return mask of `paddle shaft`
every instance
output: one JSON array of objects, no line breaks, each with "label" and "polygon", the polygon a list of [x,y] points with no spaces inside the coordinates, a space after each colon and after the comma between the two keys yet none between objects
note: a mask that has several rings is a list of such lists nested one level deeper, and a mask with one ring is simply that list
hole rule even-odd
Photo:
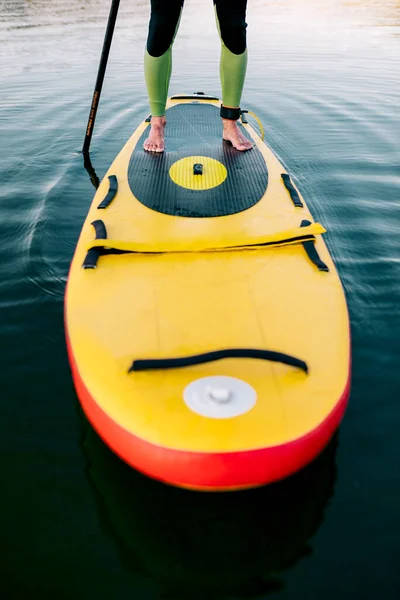
[{"label": "paddle shaft", "polygon": [[112,0],[108,22],[104,40],[100,62],[94,91],[87,125],[85,138],[82,150],[84,154],[88,154],[95,121],[106,69],[111,45],[118,11],[120,2],[120,0]]}]

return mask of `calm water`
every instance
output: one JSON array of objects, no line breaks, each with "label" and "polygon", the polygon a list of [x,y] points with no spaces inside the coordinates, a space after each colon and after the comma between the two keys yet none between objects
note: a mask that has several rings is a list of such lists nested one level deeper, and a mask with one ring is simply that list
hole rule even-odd
[{"label": "calm water", "polygon": [[[81,413],[71,381],[65,349],[63,322],[63,296],[69,264],[94,191],[80,153],[109,6],[106,0],[0,0],[0,244],[1,460],[2,464],[0,596],[5,599],[206,599],[263,598],[290,600],[400,598],[400,495],[400,149],[400,3],[394,0],[251,0],[248,14],[250,63],[242,106],[255,110],[266,126],[267,140],[294,177],[315,216],[328,228],[327,240],[345,286],[351,315],[354,363],[351,402],[337,439],[311,467],[286,482],[265,489],[237,494],[209,495],[190,493],[160,485],[132,471],[113,456],[92,431]],[[123,0],[92,146],[92,161],[100,178],[148,109],[141,65],[148,17],[148,0]],[[189,0],[176,43],[171,93],[199,90],[219,94],[218,69],[219,46],[210,0]]]}]

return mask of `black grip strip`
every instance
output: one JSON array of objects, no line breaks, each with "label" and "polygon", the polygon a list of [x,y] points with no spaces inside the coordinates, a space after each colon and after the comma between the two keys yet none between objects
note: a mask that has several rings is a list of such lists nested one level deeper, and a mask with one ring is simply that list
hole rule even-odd
[{"label": "black grip strip", "polygon": [[[95,269],[100,255],[104,253],[104,249],[100,247],[92,248],[87,252],[84,262],[82,266],[84,269]],[[95,235],[96,239],[107,239],[107,231],[104,222],[101,220],[96,220],[91,223],[94,228],[96,236]]]},{"label": "black grip strip", "polygon": [[284,184],[286,188],[289,192],[291,199],[295,207],[303,207],[303,204],[296,189],[295,188],[292,183],[290,177],[287,173],[282,173],[281,176],[283,180]]},{"label": "black grip strip", "polygon": [[108,207],[111,203],[115,197],[118,191],[118,181],[116,175],[112,175],[108,177],[109,181],[109,188],[108,192],[106,196],[98,206],[97,208],[100,209],[104,209]]},{"label": "black grip strip", "polygon": [[[318,269],[320,271],[329,272],[329,268],[321,259],[315,246],[315,238],[312,240],[304,241],[302,244],[309,258]],[[300,226],[305,227],[312,224],[307,220],[303,220]]]},{"label": "black grip strip", "polygon": [[282,363],[291,366],[296,367],[308,374],[308,366],[304,361],[289,355],[282,353],[273,351],[256,349],[227,349],[209,352],[202,354],[178,358],[154,359],[144,359],[134,360],[128,372],[137,371],[179,368],[193,366],[227,358],[248,358],[259,359]]}]

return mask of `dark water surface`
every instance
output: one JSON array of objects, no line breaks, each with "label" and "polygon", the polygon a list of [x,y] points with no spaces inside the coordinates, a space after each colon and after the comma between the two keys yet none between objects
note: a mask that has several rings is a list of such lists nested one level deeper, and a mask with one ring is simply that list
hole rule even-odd
[{"label": "dark water surface", "polygon": [[[400,211],[400,2],[393,0],[251,0],[248,14],[250,66],[242,105],[255,111],[265,124],[269,144],[291,172],[314,214],[329,230],[326,238],[344,283],[351,315],[353,344],[353,384],[350,405],[337,439],[312,466],[288,481],[263,489],[238,494],[204,495],[168,488],[136,473],[117,460],[99,440],[82,415],[73,389],[66,355],[63,324],[63,297],[69,264],[94,192],[80,152],[109,6],[106,0],[0,0],[0,242],[1,462],[2,466],[0,596],[5,599],[167,599],[274,598],[294,600],[400,598],[400,517]],[[148,110],[141,64],[148,17],[148,0],[123,0],[92,146],[92,161],[100,178]],[[199,90],[219,94],[218,69],[219,42],[213,19],[211,0],[188,0],[175,48],[171,93]]]}]

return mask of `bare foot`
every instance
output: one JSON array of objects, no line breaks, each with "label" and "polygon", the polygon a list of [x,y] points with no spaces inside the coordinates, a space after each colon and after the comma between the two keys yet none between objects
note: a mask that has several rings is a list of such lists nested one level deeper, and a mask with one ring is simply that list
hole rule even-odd
[{"label": "bare foot", "polygon": [[231,143],[233,147],[240,151],[245,151],[251,149],[253,145],[241,132],[236,122],[232,120],[222,119],[223,123],[223,139]]},{"label": "bare foot", "polygon": [[151,127],[149,136],[144,143],[143,146],[146,151],[156,152],[163,153],[165,149],[164,136],[164,132],[166,123],[166,119],[165,115],[160,117],[151,117]]}]

